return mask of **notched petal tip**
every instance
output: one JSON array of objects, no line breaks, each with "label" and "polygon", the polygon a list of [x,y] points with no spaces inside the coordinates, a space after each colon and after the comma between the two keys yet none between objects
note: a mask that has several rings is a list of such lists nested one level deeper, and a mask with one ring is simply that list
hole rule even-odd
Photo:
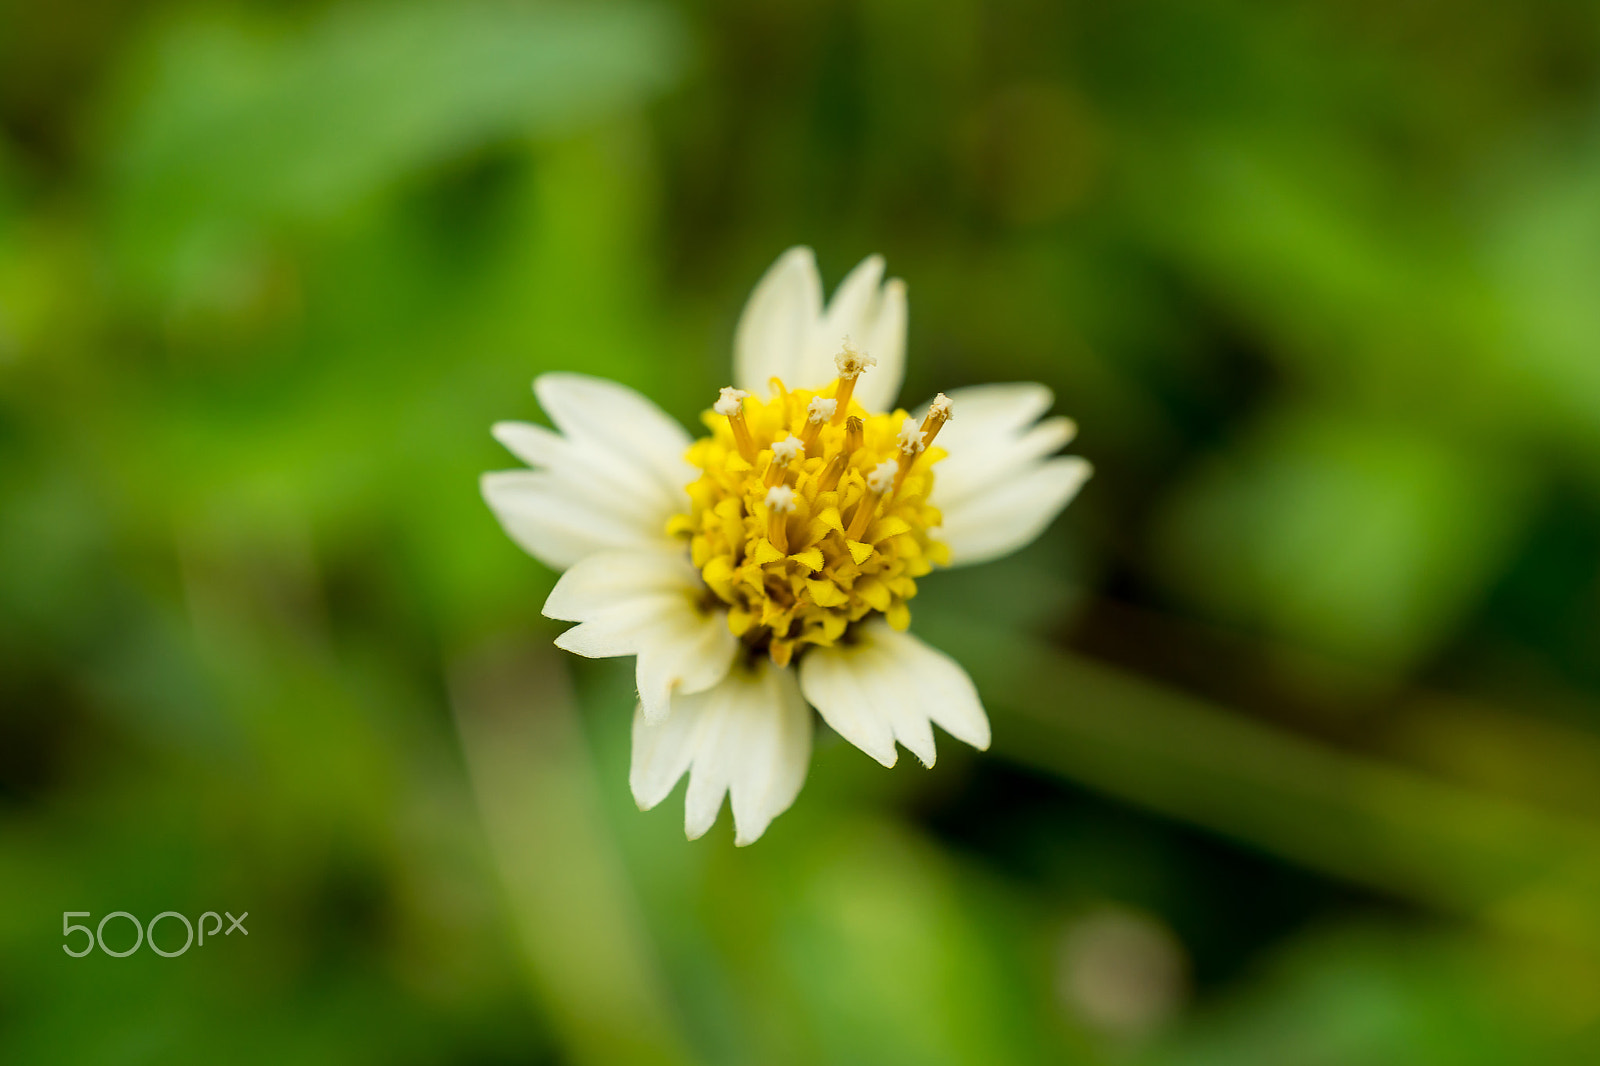
[{"label": "notched petal tip", "polygon": [[761,839],[771,824],[769,820],[753,832],[746,832],[736,824],[734,845],[741,848],[746,847]]},{"label": "notched petal tip", "polygon": [[557,392],[564,387],[581,387],[590,380],[589,376],[569,371],[546,371],[538,375],[532,380],[531,387],[537,401],[548,415],[554,395],[553,390]]},{"label": "notched petal tip", "polygon": [[[709,815],[703,810],[697,810],[692,800],[686,794],[685,807],[685,839],[692,841],[700,839],[708,833],[719,819],[723,803],[722,795],[718,794],[715,807],[710,810]],[[693,780],[689,788],[693,791]]]},{"label": "notched petal tip", "polygon": [[802,245],[789,248],[771,265],[756,284],[744,306],[735,330],[734,345],[735,384],[754,395],[765,395],[774,376],[790,382],[799,381],[806,341],[822,311],[821,281],[812,249]]},{"label": "notched petal tip", "polygon": [[591,658],[584,650],[582,642],[584,634],[580,632],[582,623],[571,627],[555,637],[553,641],[554,646],[561,650]]},{"label": "notched petal tip", "polygon": [[502,470],[482,472],[479,477],[480,494],[485,502],[494,510],[502,501],[496,499],[503,492],[509,492],[522,475],[529,474],[528,470]]},{"label": "notched petal tip", "polygon": [[656,724],[666,719],[671,707],[671,696],[676,680],[663,690],[647,691],[641,688],[637,693],[639,706],[645,720],[648,724]]},{"label": "notched petal tip", "polygon": [[[587,621],[596,613],[585,610],[570,593],[567,575],[573,573],[570,567],[557,581],[546,598],[540,609],[542,616],[553,620],[576,623]],[[559,636],[556,645],[561,646]]]},{"label": "notched petal tip", "polygon": [[503,445],[507,445],[507,438],[514,436],[525,423],[515,420],[499,420],[490,425],[491,436]]},{"label": "notched petal tip", "polygon": [[970,729],[963,729],[959,732],[950,729],[948,725],[944,725],[945,730],[957,739],[979,751],[988,751],[992,741],[992,728],[985,710],[979,701],[977,708],[979,719],[972,723]]}]

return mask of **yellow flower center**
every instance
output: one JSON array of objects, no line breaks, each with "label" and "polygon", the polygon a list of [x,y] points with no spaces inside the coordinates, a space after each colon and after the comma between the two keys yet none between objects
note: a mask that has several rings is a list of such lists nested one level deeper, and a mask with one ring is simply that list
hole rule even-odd
[{"label": "yellow flower center", "polygon": [[855,379],[872,362],[848,349],[839,358],[841,377],[819,392],[789,389],[773,378],[773,399],[763,402],[731,388],[702,419],[712,432],[692,445],[686,458],[703,473],[687,487],[692,509],[668,522],[668,533],[688,539],[692,559],[712,595],[725,606],[731,632],[782,667],[806,644],[833,645],[855,623],[877,611],[902,631],[910,624],[907,603],[917,592],[916,579],[948,561],[948,548],[927,535],[942,519],[928,503],[934,465],[947,453],[929,446],[951,411],[942,396],[919,425],[903,412],[870,414],[851,398]]}]

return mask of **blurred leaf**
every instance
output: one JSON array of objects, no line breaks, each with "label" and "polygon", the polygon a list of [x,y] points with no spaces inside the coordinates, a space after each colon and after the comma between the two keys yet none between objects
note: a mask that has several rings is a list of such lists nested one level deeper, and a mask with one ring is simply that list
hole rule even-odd
[{"label": "blurred leaf", "polygon": [[508,644],[481,650],[456,665],[452,699],[470,774],[533,985],[572,1061],[587,1063],[675,1063],[687,1061],[656,974],[617,854],[605,844],[594,778],[573,714],[570,694],[556,653],[547,647],[530,660],[525,650]]},{"label": "blurred leaf", "polygon": [[1600,824],[1440,781],[1405,768],[1297,736],[1137,677],[1041,646],[1017,635],[980,629],[949,616],[923,620],[931,640],[960,654],[994,713],[996,750],[1027,765],[1059,773],[1111,794],[1331,874],[1399,894],[1553,943],[1574,944],[1600,959]]},{"label": "blurred leaf", "polygon": [[113,146],[111,169],[123,250],[160,276],[203,274],[218,251],[255,236],[255,227],[339,215],[395,181],[498,140],[550,136],[587,124],[666,86],[679,68],[682,42],[676,21],[662,9],[630,5],[518,5],[472,0],[462,3],[341,4],[305,27],[210,17],[177,22],[156,38],[142,64],[144,82]]},{"label": "blurred leaf", "polygon": [[911,832],[843,810],[808,818],[810,831],[790,847],[750,858],[721,845],[703,892],[720,917],[712,931],[736,969],[738,1001],[750,1040],[772,1045],[772,1051],[755,1056],[742,1048],[732,1061],[853,1064],[946,1064],[1045,1061],[1044,1038],[1007,944],[1010,898],[975,890],[947,858]]},{"label": "blurred leaf", "polygon": [[1316,414],[1285,414],[1254,430],[1240,446],[1205,464],[1173,494],[1158,533],[1171,579],[1216,615],[1266,634],[1384,672],[1406,669],[1448,637],[1486,590],[1527,510],[1528,490],[1499,457],[1475,455],[1411,427]]},{"label": "blurred leaf", "polygon": [[1506,331],[1498,351],[1503,379],[1523,397],[1529,416],[1560,427],[1585,442],[1591,457],[1589,468],[1595,483],[1600,483],[1600,145],[1592,134],[1588,143],[1562,152],[1544,151],[1520,162],[1520,171],[1499,190],[1499,199],[1486,227],[1487,260],[1506,296]]},{"label": "blurred leaf", "polygon": [[1247,988],[1236,991],[1189,1024],[1159,1052],[1138,1061],[1156,1066],[1423,1066],[1558,1066],[1591,1060],[1599,1050],[1591,1027],[1597,972],[1556,956],[1520,956],[1493,941],[1386,926],[1341,926],[1301,938],[1279,954]]}]

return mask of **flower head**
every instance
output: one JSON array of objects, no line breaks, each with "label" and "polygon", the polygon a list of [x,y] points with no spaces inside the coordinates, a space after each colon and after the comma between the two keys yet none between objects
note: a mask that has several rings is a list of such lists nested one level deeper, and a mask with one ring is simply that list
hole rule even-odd
[{"label": "flower head", "polygon": [[[927,501],[932,465],[943,453],[929,456],[892,496],[887,495],[899,468],[894,416],[857,409],[862,443],[851,448],[851,429],[844,425],[821,425],[809,449],[788,430],[808,422],[818,396],[797,388],[749,406],[745,421],[758,453],[755,463],[745,460],[728,419],[714,412],[706,419],[711,434],[690,447],[687,458],[702,474],[687,487],[687,509],[667,522],[667,532],[686,541],[689,557],[711,593],[725,606],[729,628],[753,653],[766,653],[777,666],[785,666],[806,646],[835,646],[854,623],[877,612],[901,630],[910,623],[907,603],[916,593],[916,580],[949,556],[944,545],[929,537],[941,516]],[[783,520],[774,519],[773,499],[781,492]]]},{"label": "flower head", "polygon": [[587,656],[635,655],[639,694],[630,782],[641,808],[651,808],[687,773],[686,830],[692,838],[706,832],[728,794],[739,844],[752,842],[796,797],[809,763],[814,708],[829,726],[881,763],[893,765],[899,743],[933,766],[933,724],[979,748],[988,747],[990,727],[972,682],[954,661],[907,633],[919,580],[938,567],[978,563],[1007,553],[1035,538],[1089,476],[1089,465],[1077,457],[1052,457],[1075,433],[1067,418],[1037,419],[1051,406],[1050,392],[1038,384],[981,386],[935,397],[920,417],[890,408],[903,371],[906,294],[899,281],[882,282],[883,261],[872,256],[851,273],[824,309],[812,253],[794,248],[757,285],[738,327],[734,362],[738,387],[726,387],[703,418],[707,434],[695,442],[648,401],[620,385],[572,374],[546,374],[534,388],[560,433],[520,422],[496,425],[498,439],[535,469],[484,475],[483,494],[515,541],[563,574],[545,605],[547,616],[578,623],[556,640],[560,647]]}]

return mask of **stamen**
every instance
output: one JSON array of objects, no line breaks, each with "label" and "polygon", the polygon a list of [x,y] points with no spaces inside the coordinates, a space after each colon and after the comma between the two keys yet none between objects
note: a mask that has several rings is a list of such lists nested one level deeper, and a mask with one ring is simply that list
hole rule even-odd
[{"label": "stamen", "polygon": [[713,408],[716,413],[727,417],[739,452],[747,463],[754,463],[757,455],[757,450],[746,423],[743,402],[750,394],[734,387],[726,387],[721,390],[719,398]]},{"label": "stamen", "polygon": [[907,417],[903,423],[898,437],[899,443],[899,458],[893,484],[895,490],[899,489],[916,458],[926,447],[926,442],[922,431],[915,419]]},{"label": "stamen", "polygon": [[765,504],[768,516],[768,539],[778,551],[787,554],[787,539],[786,516],[796,510],[794,490],[786,486],[780,485],[769,489],[765,498]]},{"label": "stamen", "polygon": [[862,419],[856,416],[851,416],[846,422],[845,455],[849,456],[853,454],[864,446],[864,423]]},{"label": "stamen", "polygon": [[837,425],[848,415],[848,409],[856,380],[867,368],[876,365],[876,359],[853,348],[846,337],[842,345],[842,349],[835,359],[839,382],[835,395],[836,408],[831,418],[832,424]]},{"label": "stamen", "polygon": [[942,392],[937,394],[932,402],[921,426],[924,446],[931,446],[939,431],[945,423],[953,418],[953,402]]},{"label": "stamen", "polygon": [[778,485],[784,480],[789,466],[804,449],[803,442],[792,434],[782,440],[774,442],[772,446],[772,457],[768,467],[764,484],[769,488]]},{"label": "stamen", "polygon": [[893,486],[896,479],[896,463],[891,460],[886,460],[874,468],[867,476],[867,492],[857,506],[846,534],[847,540],[860,541],[875,514],[880,500]]},{"label": "stamen", "polygon": [[848,462],[848,451],[835,455],[824,469],[818,480],[818,492],[829,492],[835,490]]},{"label": "stamen", "polygon": [[801,439],[808,456],[813,454],[816,441],[823,425],[831,420],[837,408],[837,400],[821,397],[814,397],[808,405],[806,425],[802,432]]}]

